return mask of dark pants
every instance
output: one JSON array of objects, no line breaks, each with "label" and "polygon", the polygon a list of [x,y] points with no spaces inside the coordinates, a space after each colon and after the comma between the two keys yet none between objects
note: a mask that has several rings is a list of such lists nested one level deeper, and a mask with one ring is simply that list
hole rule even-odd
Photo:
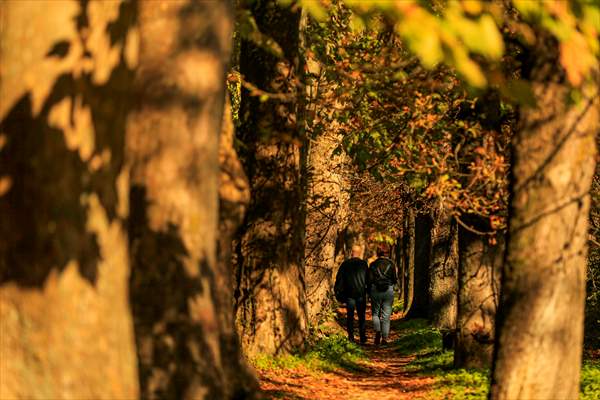
[{"label": "dark pants", "polygon": [[366,339],[366,326],[365,322],[366,304],[366,296],[361,298],[348,298],[346,302],[347,320],[347,326],[346,326],[349,339],[354,342],[354,336],[353,332],[354,328],[354,313],[356,309],[359,322],[359,327],[360,341],[365,343]]}]

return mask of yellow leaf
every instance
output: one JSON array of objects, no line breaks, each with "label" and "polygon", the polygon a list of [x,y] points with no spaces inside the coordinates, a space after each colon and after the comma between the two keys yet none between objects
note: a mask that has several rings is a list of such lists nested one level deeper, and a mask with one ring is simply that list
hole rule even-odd
[{"label": "yellow leaf", "polygon": [[427,68],[432,68],[443,60],[443,54],[439,34],[439,30],[435,20],[432,16],[420,9],[413,9],[410,14],[410,18],[403,20],[396,25],[396,29],[401,36],[407,43],[411,50],[418,56],[422,63]]},{"label": "yellow leaf", "polygon": [[326,8],[322,5],[320,1],[314,0],[303,0],[300,4],[315,20],[319,21],[323,21],[327,18],[328,14]]},{"label": "yellow leaf", "polygon": [[479,24],[480,32],[485,43],[485,47],[482,50],[481,54],[490,56],[491,58],[498,59],[501,57],[504,51],[504,44],[503,39],[493,19],[490,15],[483,15],[480,19]]},{"label": "yellow leaf", "polygon": [[466,54],[461,51],[455,51],[455,65],[458,72],[465,78],[468,83],[474,87],[478,88],[482,88],[487,85],[487,81],[485,77],[478,64],[469,58]]},{"label": "yellow leaf", "polygon": [[443,56],[439,39],[437,33],[431,29],[422,33],[421,37],[417,40],[414,41],[414,45],[413,47],[423,63],[427,68],[431,68],[441,61]]},{"label": "yellow leaf", "polygon": [[560,42],[560,61],[566,72],[569,82],[576,87],[582,83],[584,78],[590,70],[595,64],[595,59],[590,48],[587,45],[585,38],[579,33],[574,33],[568,40]]},{"label": "yellow leaf", "polygon": [[359,16],[353,13],[350,18],[350,21],[349,25],[353,32],[360,32],[364,31],[366,27],[364,22],[362,18]]},{"label": "yellow leaf", "polygon": [[480,14],[483,8],[480,0],[462,0],[462,6],[466,13],[474,15],[476,15]]},{"label": "yellow leaf", "polygon": [[504,51],[504,43],[501,35],[492,16],[488,14],[482,15],[478,20],[474,20],[465,16],[455,8],[450,8],[446,15],[448,29],[456,34],[470,51],[486,56],[492,59],[497,59],[501,57]]},{"label": "yellow leaf", "polygon": [[543,6],[540,0],[513,0],[513,3],[517,10],[521,13],[527,18],[531,18],[541,13],[543,9]]}]

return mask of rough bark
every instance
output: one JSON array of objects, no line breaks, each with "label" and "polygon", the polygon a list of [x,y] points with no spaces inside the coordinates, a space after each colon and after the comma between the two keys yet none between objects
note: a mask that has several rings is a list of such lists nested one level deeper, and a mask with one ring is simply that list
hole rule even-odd
[{"label": "rough bark", "polygon": [[252,96],[247,90],[243,90],[240,114],[243,122],[237,135],[244,144],[241,159],[250,183],[251,201],[244,222],[240,228],[236,253],[236,299],[237,323],[244,349],[249,354],[289,351],[303,345],[306,336],[307,322],[305,299],[304,261],[304,229],[305,219],[301,156],[302,139],[296,123],[296,109],[295,80],[298,57],[298,29],[300,13],[270,0],[253,3],[253,13],[260,31],[275,40],[283,51],[283,57],[279,58],[250,41],[242,40],[240,60],[240,69],[245,79],[263,90],[281,94],[263,101],[257,96]]},{"label": "rough bark", "polygon": [[594,138],[599,128],[598,115],[599,103],[597,80],[583,91],[583,100],[574,104],[568,101],[569,91],[558,58],[558,45],[541,33],[527,65],[532,68],[523,75],[531,81],[536,107],[521,110],[518,129],[513,141],[513,159],[508,246],[503,279],[498,338],[491,392],[492,399],[534,398],[539,399],[578,398],[583,331],[583,312],[585,296],[585,265],[590,186],[594,171],[596,148]]},{"label": "rough bark", "polygon": [[348,158],[343,154],[333,155],[334,150],[342,138],[333,123],[328,130],[322,132],[312,129],[319,120],[315,101],[320,97],[318,79],[321,67],[311,54],[305,51],[310,45],[311,39],[307,34],[308,15],[303,11],[300,26],[302,59],[305,66],[302,82],[306,85],[306,90],[299,91],[299,114],[298,123],[305,127],[306,133],[310,138],[306,143],[306,166],[307,170],[306,189],[306,242],[305,255],[306,293],[308,319],[311,324],[318,324],[323,312],[328,310],[332,300],[333,279],[345,256],[336,253],[336,245],[345,225],[349,211],[349,200],[348,183],[345,177],[345,167]]},{"label": "rough bark", "polygon": [[415,214],[413,209],[408,209],[406,213],[405,221],[403,242],[404,254],[404,263],[405,267],[403,280],[404,279],[403,308],[403,313],[405,317],[411,308],[414,296],[414,283],[415,261]]},{"label": "rough bark", "polygon": [[406,261],[403,243],[405,234],[403,225],[401,233],[399,237],[398,237],[394,246],[395,260],[397,267],[397,276],[398,297],[401,301],[404,299],[405,287],[405,281],[404,277],[406,272]]},{"label": "rough bark", "polygon": [[120,2],[36,1],[0,1],[0,238],[0,399],[25,398],[137,398],[138,389],[133,331],[127,291],[129,268],[125,222],[128,214],[127,197],[128,174],[123,165],[125,122],[130,94],[132,59],[136,51],[133,8]]},{"label": "rough bark", "polygon": [[222,295],[218,299],[218,308],[222,310],[231,310],[231,312],[220,313],[220,320],[222,332],[221,344],[224,350],[229,355],[228,366],[225,370],[227,383],[235,388],[231,393],[247,394],[256,390],[258,386],[257,378],[247,364],[241,350],[241,346],[235,325],[233,288],[234,282],[233,278],[234,274],[232,258],[235,232],[242,222],[250,199],[250,193],[247,179],[233,146],[235,131],[232,119],[230,102],[228,95],[226,99],[219,148],[220,177],[219,182],[219,217],[218,260],[217,273],[215,277],[216,286]]},{"label": "rough bark", "polygon": [[412,303],[408,311],[407,318],[427,318],[429,314],[429,308],[430,304],[429,297],[429,270],[431,250],[431,228],[432,224],[431,217],[427,214],[419,214],[415,217],[414,230],[414,239],[414,262]]},{"label": "rough bark", "polygon": [[341,169],[343,161],[342,156],[332,157],[331,153],[338,143],[338,136],[333,133],[327,133],[316,137],[310,148],[308,162],[311,177],[308,184],[306,230],[306,262],[307,304],[310,322],[317,322],[322,311],[328,308],[331,298],[330,294],[333,286],[333,278],[339,266],[335,251],[338,237],[348,212],[349,197],[345,189],[346,183]]},{"label": "rough bark", "polygon": [[237,362],[238,350],[233,340],[231,300],[216,255],[218,224],[219,135],[222,120],[225,88],[225,74],[230,52],[233,19],[230,2],[207,3],[188,0],[174,1],[147,1],[139,3],[140,55],[134,83],[138,96],[135,110],[128,120],[127,143],[128,161],[131,165],[130,216],[129,223],[132,261],[131,298],[138,351],[142,398],[240,398],[247,395],[247,388],[228,381],[239,366]]},{"label": "rough bark", "polygon": [[431,234],[431,250],[429,280],[430,313],[429,318],[433,326],[445,332],[452,331],[456,328],[458,289],[457,273],[458,269],[458,239],[457,224],[452,219],[446,210],[438,208],[433,212],[433,222]]},{"label": "rough bark", "polygon": [[[477,234],[461,226],[458,233],[459,237],[458,305],[457,328],[455,344],[454,365],[458,368],[487,368],[491,366],[492,360],[496,315],[499,299],[500,279],[504,254],[504,240],[502,235],[497,236],[495,245],[489,244],[489,237]],[[468,226],[476,226],[481,229],[480,225],[469,222]]]}]

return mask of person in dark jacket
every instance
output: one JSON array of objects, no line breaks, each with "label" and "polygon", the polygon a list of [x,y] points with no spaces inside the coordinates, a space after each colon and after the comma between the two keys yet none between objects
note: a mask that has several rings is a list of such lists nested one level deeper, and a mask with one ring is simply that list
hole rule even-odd
[{"label": "person in dark jacket", "polygon": [[368,266],[367,262],[360,257],[362,248],[359,246],[352,246],[352,257],[344,261],[341,265],[336,276],[334,289],[337,300],[346,304],[347,322],[346,326],[349,340],[354,342],[354,313],[356,309],[359,325],[360,343],[366,343],[366,329],[365,322],[366,304],[367,272]]},{"label": "person in dark jacket", "polygon": [[386,344],[389,335],[390,327],[390,320],[394,295],[394,285],[397,281],[396,268],[394,263],[389,257],[389,247],[386,245],[380,245],[377,250],[377,254],[378,258],[370,264],[368,271],[369,293],[371,299],[372,313],[372,321],[375,332],[375,345]]}]

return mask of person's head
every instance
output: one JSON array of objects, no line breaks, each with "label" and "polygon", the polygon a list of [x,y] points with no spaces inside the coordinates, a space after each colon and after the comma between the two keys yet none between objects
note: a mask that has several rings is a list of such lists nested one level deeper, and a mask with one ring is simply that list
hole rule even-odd
[{"label": "person's head", "polygon": [[389,257],[390,253],[390,250],[388,245],[384,243],[378,244],[376,252],[378,257]]},{"label": "person's head", "polygon": [[352,257],[361,257],[362,253],[362,248],[360,245],[356,244],[354,245],[352,245],[351,251]]}]

